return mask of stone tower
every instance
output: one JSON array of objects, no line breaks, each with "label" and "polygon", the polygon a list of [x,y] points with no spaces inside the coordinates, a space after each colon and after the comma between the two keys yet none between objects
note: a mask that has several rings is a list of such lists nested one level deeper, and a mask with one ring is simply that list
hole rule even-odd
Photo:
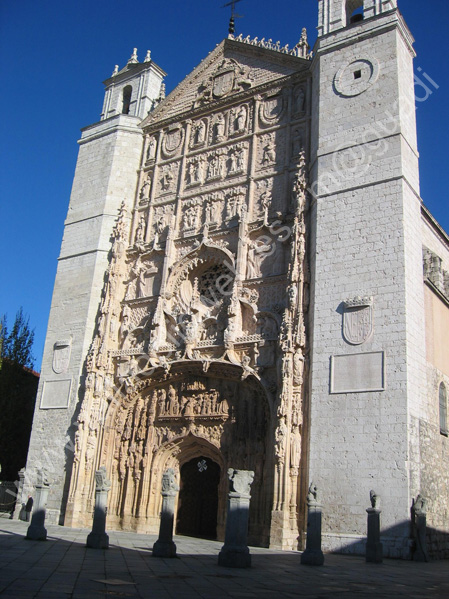
[{"label": "stone tower", "polygon": [[49,501],[49,518],[57,520],[68,484],[64,474],[66,459],[73,457],[73,420],[83,384],[83,368],[87,351],[91,343],[111,244],[111,234],[121,204],[129,205],[134,196],[137,181],[136,174],[141,156],[143,137],[139,124],[163,95],[163,78],[165,74],[150,58],[148,53],[144,63],[139,63],[135,51],[125,67],[119,72],[117,66],[112,77],[105,81],[105,100],[100,122],[83,129],[73,185],[60,254],[43,357],[41,378],[37,396],[34,423],[27,464],[32,464],[26,484],[31,486],[34,467],[58,473],[53,483]]},{"label": "stone tower", "polygon": [[313,92],[315,100],[311,157],[312,205],[311,212],[312,234],[311,348],[310,413],[310,476],[322,489],[324,520],[324,545],[326,549],[349,548],[365,530],[365,515],[354,507],[362,505],[372,485],[383,498],[385,545],[390,555],[406,555],[410,503],[419,486],[416,440],[408,431],[424,402],[425,370],[422,276],[421,214],[415,117],[412,37],[398,10],[396,0],[319,0],[319,33],[313,63]]}]

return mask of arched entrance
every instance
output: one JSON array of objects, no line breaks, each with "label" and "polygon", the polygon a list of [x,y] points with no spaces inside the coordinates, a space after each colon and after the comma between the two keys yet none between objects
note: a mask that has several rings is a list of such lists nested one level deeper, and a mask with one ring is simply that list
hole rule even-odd
[{"label": "arched entrance", "polygon": [[184,535],[210,539],[217,539],[218,488],[220,480],[220,466],[209,458],[201,456],[184,463],[180,471],[180,487],[176,527],[176,533]]}]

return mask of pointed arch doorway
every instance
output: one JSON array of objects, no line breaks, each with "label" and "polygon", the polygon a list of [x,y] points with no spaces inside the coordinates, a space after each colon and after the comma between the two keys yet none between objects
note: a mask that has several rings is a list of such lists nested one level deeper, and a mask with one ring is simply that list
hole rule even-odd
[{"label": "pointed arch doorway", "polygon": [[219,465],[208,457],[201,456],[192,459],[182,465],[180,472],[180,486],[176,526],[176,534],[211,539],[217,539],[218,492],[221,470]]}]

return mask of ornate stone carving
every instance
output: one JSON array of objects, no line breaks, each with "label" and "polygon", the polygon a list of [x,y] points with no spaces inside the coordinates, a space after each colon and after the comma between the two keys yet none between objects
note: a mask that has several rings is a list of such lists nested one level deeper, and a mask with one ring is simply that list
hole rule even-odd
[{"label": "ornate stone carving", "polygon": [[293,114],[300,115],[304,114],[305,110],[305,103],[306,93],[305,88],[302,84],[301,86],[297,86],[294,90],[293,101]]},{"label": "ornate stone carving", "polygon": [[346,300],[343,304],[343,335],[345,340],[352,345],[360,345],[366,342],[372,336],[373,330],[373,297],[356,297]]},{"label": "ornate stone carving", "polygon": [[286,101],[282,93],[278,93],[267,97],[262,100],[259,109],[259,118],[262,126],[271,126],[279,122],[283,115],[285,108]]},{"label": "ornate stone carving", "polygon": [[254,471],[248,471],[236,470],[231,467],[228,471],[228,477],[231,483],[231,492],[246,496],[250,496],[251,485],[254,479]]},{"label": "ornate stone carving", "polygon": [[149,163],[153,162],[156,159],[157,142],[156,138],[152,135],[149,139],[146,154],[146,162]]},{"label": "ornate stone carving", "polygon": [[185,178],[187,187],[188,186],[200,185],[203,181],[203,170],[204,158],[202,156],[191,159],[187,164],[186,169],[186,176]]},{"label": "ornate stone carving", "polygon": [[143,203],[148,202],[150,196],[151,190],[152,180],[152,176],[150,173],[144,181],[140,190],[139,194],[140,202]]},{"label": "ornate stone carving", "polygon": [[106,468],[102,465],[95,473],[96,491],[108,491],[111,487],[111,481],[107,477]]},{"label": "ornate stone carving", "polygon": [[165,158],[169,158],[174,156],[180,151],[181,147],[184,137],[184,130],[180,127],[175,126],[167,130],[166,130],[162,139],[162,153]]},{"label": "ornate stone carving", "polygon": [[57,374],[61,374],[67,372],[70,360],[71,348],[71,339],[56,341],[54,345],[53,361],[52,365],[53,371]]},{"label": "ornate stone carving", "polygon": [[195,107],[210,102],[211,100],[225,97],[231,94],[251,87],[252,83],[252,77],[249,68],[240,65],[233,59],[224,59],[214,73],[200,85],[195,103]]},{"label": "ornate stone carving", "polygon": [[172,190],[174,179],[174,168],[173,164],[168,164],[163,167],[160,180],[161,187],[162,191],[167,192]]},{"label": "ornate stone carving", "polygon": [[275,140],[274,133],[262,136],[261,141],[262,154],[260,161],[261,165],[264,167],[272,165],[276,163],[276,159]]},{"label": "ornate stone carving", "polygon": [[208,127],[208,118],[203,118],[205,119],[201,119],[192,125],[191,138],[190,143],[190,147],[193,148],[201,147],[205,145],[207,139]]}]

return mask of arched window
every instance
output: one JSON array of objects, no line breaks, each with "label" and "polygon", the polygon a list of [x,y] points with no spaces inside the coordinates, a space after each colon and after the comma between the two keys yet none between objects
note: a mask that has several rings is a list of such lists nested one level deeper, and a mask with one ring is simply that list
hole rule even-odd
[{"label": "arched window", "polygon": [[441,434],[448,435],[447,418],[447,392],[445,384],[442,382],[439,387],[439,409],[440,431]]},{"label": "arched window", "polygon": [[359,21],[363,20],[363,8],[364,0],[346,0],[346,25],[348,25],[359,22]]},{"label": "arched window", "polygon": [[129,114],[130,108],[132,91],[132,87],[130,86],[126,86],[123,90],[123,99],[122,114]]}]

